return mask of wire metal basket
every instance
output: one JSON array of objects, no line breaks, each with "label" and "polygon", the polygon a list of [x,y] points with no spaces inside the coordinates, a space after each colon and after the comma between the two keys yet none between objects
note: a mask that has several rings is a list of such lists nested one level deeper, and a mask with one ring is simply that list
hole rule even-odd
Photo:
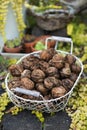
[{"label": "wire metal basket", "polygon": [[[81,70],[73,86],[70,91],[63,96],[62,96],[58,98],[47,100],[44,99],[42,95],[39,94],[41,93],[37,92],[31,92],[31,90],[28,90],[24,92],[24,93],[32,95],[35,95],[36,97],[40,96],[42,97],[42,100],[38,101],[40,100],[33,100],[27,99],[20,97],[15,94],[14,93],[14,92],[9,89],[8,84],[9,79],[10,75],[10,73],[8,73],[5,80],[6,88],[8,95],[10,99],[16,106],[21,107],[25,109],[33,110],[37,110],[39,111],[48,113],[53,112],[57,112],[65,108],[65,106],[66,106],[69,99],[73,91],[73,90],[77,84],[77,83],[79,80],[83,71],[83,65],[81,61],[78,59],[80,58],[78,58],[72,54],[73,48],[73,43],[71,38],[60,37],[52,36],[50,38],[49,36],[46,40],[46,44],[45,48],[47,48],[48,40],[55,40],[56,42],[55,46],[55,50],[59,53],[61,53],[65,55],[68,54],[73,55],[75,58],[77,63],[80,65],[81,69]],[[56,50],[58,45],[58,42],[64,42],[68,43],[66,42],[70,43],[70,52],[60,51],[62,50]],[[22,60],[28,56],[34,54],[32,55],[37,55],[42,51],[38,51],[36,52],[30,53],[22,57],[17,63],[17,64],[21,62]],[[17,90],[19,89],[16,90],[21,92],[21,90]]]}]

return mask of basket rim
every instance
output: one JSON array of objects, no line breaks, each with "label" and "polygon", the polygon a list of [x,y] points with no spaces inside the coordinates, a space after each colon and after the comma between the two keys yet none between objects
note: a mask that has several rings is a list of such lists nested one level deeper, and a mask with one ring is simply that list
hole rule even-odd
[{"label": "basket rim", "polygon": [[[64,54],[69,54],[74,56],[79,63],[81,68],[81,70],[78,76],[78,77],[73,85],[73,86],[69,92],[68,92],[64,95],[60,97],[54,99],[46,100],[36,100],[26,99],[16,95],[17,94],[13,94],[15,93],[11,91],[8,87],[8,80],[10,73],[8,73],[5,79],[6,91],[7,89],[8,96],[9,94],[9,93],[13,95],[17,98],[28,102],[29,101],[33,103],[34,102],[39,103],[43,103],[47,102],[45,103],[49,102],[59,100],[66,97],[66,96],[71,95],[71,94],[73,91],[73,90],[77,84],[77,83],[79,80],[83,71],[83,65],[79,58],[72,54],[71,53],[59,50],[55,50],[58,52]],[[18,60],[16,64],[20,63],[22,60],[28,56],[32,55],[33,54],[38,54],[43,50],[39,51],[38,51],[27,54],[22,57]]]}]

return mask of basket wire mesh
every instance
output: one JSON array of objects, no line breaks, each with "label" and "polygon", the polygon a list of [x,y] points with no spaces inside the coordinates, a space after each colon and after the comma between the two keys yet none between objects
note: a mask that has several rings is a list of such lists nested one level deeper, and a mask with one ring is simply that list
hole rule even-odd
[{"label": "basket wire mesh", "polygon": [[[37,110],[39,111],[48,113],[53,112],[57,112],[65,108],[65,106],[66,106],[69,99],[73,91],[73,90],[77,84],[77,83],[79,80],[83,71],[83,65],[81,61],[78,59],[80,58],[78,58],[72,54],[73,47],[73,43],[71,38],[60,37],[52,36],[46,39],[46,44],[45,49],[47,49],[48,40],[54,40],[56,41],[55,50],[59,53],[65,54],[63,55],[69,54],[73,55],[76,59],[77,63],[80,65],[81,69],[81,70],[73,86],[70,91],[63,96],[62,96],[58,98],[47,100],[44,99],[42,95],[38,95],[41,96],[42,100],[33,100],[27,99],[20,97],[15,94],[14,93],[14,92],[9,89],[8,84],[9,79],[10,75],[10,73],[8,73],[5,79],[5,83],[7,92],[10,99],[16,106],[21,107],[25,109],[33,110]],[[60,50],[56,50],[58,45],[59,40],[60,41],[65,42],[69,42],[71,46],[70,50],[70,54],[69,52],[62,51]],[[17,64],[21,62],[22,60],[28,56],[34,54],[32,55],[37,55],[42,51],[38,51],[36,52],[30,53],[22,57],[17,63]]]}]

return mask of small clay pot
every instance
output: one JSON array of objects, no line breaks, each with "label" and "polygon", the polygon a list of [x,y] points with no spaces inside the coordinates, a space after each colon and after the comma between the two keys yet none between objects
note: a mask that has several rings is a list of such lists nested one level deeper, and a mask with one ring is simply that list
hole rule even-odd
[{"label": "small clay pot", "polygon": [[24,47],[22,48],[24,48],[24,52],[27,53],[31,53],[32,52],[32,48],[31,50],[32,46],[34,46],[34,41],[32,41],[30,42],[24,43]]},{"label": "small clay pot", "polygon": [[22,45],[19,46],[14,48],[8,48],[5,44],[3,48],[4,52],[11,53],[17,53],[21,52],[22,48]]},{"label": "small clay pot", "polygon": [[[41,41],[45,46],[45,42],[46,38],[51,37],[48,35],[43,35],[36,38],[36,39],[31,46],[31,50],[32,52],[37,51],[35,48],[35,47],[38,41],[39,43]],[[48,40],[47,48],[54,48],[55,44],[55,41],[50,40],[49,42]]]},{"label": "small clay pot", "polygon": [[[22,39],[22,41],[21,41],[23,45],[24,52],[27,53],[31,53],[32,52],[31,47],[32,47],[34,42],[36,38],[36,37],[32,35],[26,34]],[[28,38],[29,39],[26,38],[27,36]]]}]

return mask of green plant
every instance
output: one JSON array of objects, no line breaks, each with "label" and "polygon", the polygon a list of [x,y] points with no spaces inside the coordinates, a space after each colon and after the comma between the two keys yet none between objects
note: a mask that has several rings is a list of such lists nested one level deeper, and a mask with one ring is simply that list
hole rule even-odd
[{"label": "green plant", "polygon": [[20,34],[20,38],[25,28],[25,24],[23,18],[23,5],[25,0],[16,0],[18,1],[14,0],[0,0],[0,26],[1,24],[0,29],[0,36],[1,34],[3,38],[5,41],[6,37],[5,29],[7,18],[8,9],[9,5],[11,5],[14,12],[14,14],[16,17],[17,24],[18,30]]},{"label": "green plant", "polygon": [[35,9],[36,12],[42,12],[49,9],[61,9],[62,8],[62,4],[58,1],[60,0],[54,0],[56,1],[52,0],[48,1],[50,0],[45,1],[47,0],[40,0],[36,2],[32,1],[27,2],[29,3],[25,2],[25,6],[28,8],[32,8]]},{"label": "green plant", "polygon": [[18,46],[21,45],[21,40],[18,38],[14,38],[16,39],[8,40],[6,41],[5,44],[8,48],[13,48]]},{"label": "green plant", "polygon": [[[81,46],[82,45],[86,45],[87,43],[87,27],[85,23],[84,24],[84,20],[83,22],[81,18],[80,19],[81,16],[77,16],[72,22],[67,25],[67,33],[72,39],[75,45]],[[87,17],[83,16],[81,17],[83,17],[87,18]]]},{"label": "green plant", "polygon": [[57,5],[59,1],[60,0],[36,0],[38,1],[33,0],[29,0],[29,4],[38,6],[42,6],[46,5],[44,6],[49,5]]},{"label": "green plant", "polygon": [[37,50],[41,50],[45,49],[45,46],[43,42],[39,41],[38,41],[35,46],[36,51]]}]

